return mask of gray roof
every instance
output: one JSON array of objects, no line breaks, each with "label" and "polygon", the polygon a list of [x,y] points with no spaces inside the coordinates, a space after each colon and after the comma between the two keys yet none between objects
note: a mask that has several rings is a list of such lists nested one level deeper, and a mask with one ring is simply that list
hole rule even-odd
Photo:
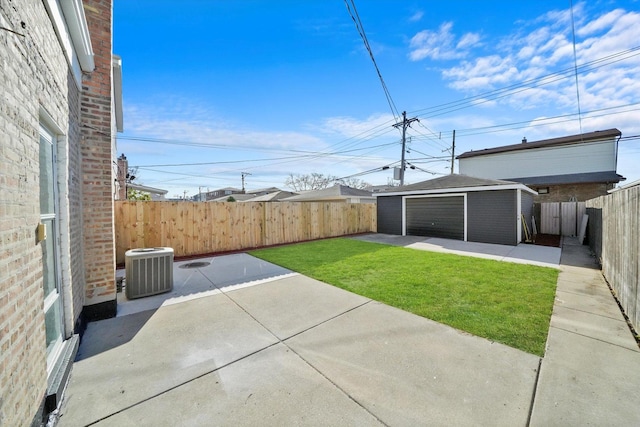
[{"label": "gray roof", "polygon": [[435,190],[491,186],[516,185],[521,184],[517,182],[473,177],[466,175],[456,174],[452,174],[429,180],[403,186],[392,188],[387,191],[381,192],[376,194],[384,195],[387,193],[399,193],[406,192]]},{"label": "gray roof", "polygon": [[226,202],[229,197],[233,197],[236,201],[247,201],[256,197],[252,194],[233,193],[235,194],[230,194],[221,196],[211,200],[208,201],[211,202]]},{"label": "gray roof", "polygon": [[209,193],[223,191],[234,191],[241,192],[242,190],[238,188],[232,187],[223,187],[225,188],[221,188],[209,191],[207,192]]},{"label": "gray roof", "polygon": [[276,187],[270,187],[268,188],[264,188],[252,190],[248,190],[247,189],[246,194],[257,194],[262,193],[264,196],[264,194],[268,194],[280,191],[280,189]]},{"label": "gray roof", "polygon": [[455,158],[459,159],[500,153],[539,148],[576,144],[598,141],[603,141],[622,136],[621,130],[614,128],[606,130],[567,136],[563,137],[522,143],[486,149],[464,152]]},{"label": "gray roof", "polygon": [[373,199],[371,191],[361,190],[343,185],[335,185],[335,186],[319,190],[308,191],[292,197],[288,197],[283,200],[290,201],[319,200],[342,199],[357,197],[367,197]]},{"label": "gray roof", "polygon": [[564,184],[587,183],[617,183],[626,179],[614,171],[605,171],[603,172],[597,172],[543,176],[516,178],[510,178],[511,181],[520,182],[527,185],[553,185]]},{"label": "gray roof", "polygon": [[640,180],[636,180],[623,185],[617,186],[616,188],[609,190],[608,189],[608,193],[611,193],[636,187],[640,186]]},{"label": "gray roof", "polygon": [[276,201],[293,196],[297,195],[298,193],[291,192],[287,191],[276,191],[263,195],[257,196],[245,201],[254,202]]}]

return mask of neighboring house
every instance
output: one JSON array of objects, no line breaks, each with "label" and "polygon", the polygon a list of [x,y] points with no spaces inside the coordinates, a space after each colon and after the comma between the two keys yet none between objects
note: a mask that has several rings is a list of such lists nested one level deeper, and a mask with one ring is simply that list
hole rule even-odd
[{"label": "neighboring house", "polygon": [[460,173],[472,176],[521,182],[538,192],[535,202],[583,201],[606,194],[617,183],[625,178],[616,173],[617,165],[618,142],[622,133],[617,129],[599,131],[532,142],[523,141],[519,144],[466,152],[458,156]]},{"label": "neighboring house", "polygon": [[248,190],[247,189],[246,194],[251,194],[255,196],[261,196],[269,194],[280,191],[280,189],[276,187],[270,187],[268,188],[259,189],[253,190]]},{"label": "neighboring house", "polygon": [[391,190],[395,188],[399,187],[399,185],[390,185],[386,184],[388,185],[375,185],[370,187],[371,192],[374,193],[378,193]]},{"label": "neighboring house", "polygon": [[249,201],[254,199],[256,197],[255,196],[251,194],[235,193],[231,193],[233,194],[223,196],[209,200],[207,201],[212,202],[227,202],[231,196],[235,201]]},{"label": "neighboring house", "polygon": [[255,202],[267,202],[280,201],[283,199],[297,195],[298,193],[286,191],[277,190],[277,191],[254,197],[244,201]]},{"label": "neighboring house", "polygon": [[219,189],[211,191],[204,193],[200,196],[202,201],[211,201],[215,199],[219,199],[220,197],[233,195],[236,194],[244,194],[243,190],[241,189],[230,187]]},{"label": "neighboring house", "polygon": [[281,199],[283,201],[328,201],[352,203],[374,203],[377,201],[370,191],[361,190],[338,184],[334,186],[319,190],[313,190],[302,192],[297,195]]},{"label": "neighboring house", "polygon": [[521,183],[472,177],[455,174],[413,184],[397,187],[386,192],[377,193],[377,229],[379,233],[436,237],[476,242],[516,245],[524,240],[525,235],[522,220],[524,216],[530,232],[534,191]]},{"label": "neighboring house", "polygon": [[117,130],[122,128],[118,89],[120,60],[112,54],[112,0],[36,0],[2,1],[0,5],[0,173],[0,274],[0,426],[38,425],[58,406],[78,344],[78,336],[87,321],[114,316],[116,312],[116,295],[114,241],[114,149]]}]

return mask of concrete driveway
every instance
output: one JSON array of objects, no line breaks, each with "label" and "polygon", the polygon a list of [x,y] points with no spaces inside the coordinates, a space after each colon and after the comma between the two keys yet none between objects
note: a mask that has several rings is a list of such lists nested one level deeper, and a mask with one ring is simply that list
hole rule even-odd
[{"label": "concrete driveway", "polygon": [[[196,260],[211,264],[198,268],[179,268],[194,261],[176,262],[174,293],[119,303],[119,317],[89,324],[76,360],[60,414],[60,426],[109,425],[117,426],[302,425],[467,425],[516,426],[553,418],[554,394],[564,386],[553,381],[553,372],[563,366],[552,364],[543,374],[551,377],[546,386],[538,383],[541,358],[501,345],[350,293],[243,254]],[[542,386],[550,388],[537,404],[536,389]],[[637,351],[629,360],[640,361]]]},{"label": "concrete driveway", "polygon": [[422,236],[404,236],[373,233],[354,237],[360,240],[406,247],[414,249],[490,259],[509,262],[522,263],[555,268],[559,268],[562,250],[554,247],[537,246],[532,244],[521,243],[516,246],[473,242]]}]

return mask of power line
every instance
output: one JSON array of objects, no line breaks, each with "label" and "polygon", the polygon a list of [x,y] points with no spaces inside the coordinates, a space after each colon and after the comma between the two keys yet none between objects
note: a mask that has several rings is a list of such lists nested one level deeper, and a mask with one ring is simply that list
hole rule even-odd
[{"label": "power line", "polygon": [[360,172],[350,175],[338,178],[336,178],[336,181],[339,181],[347,179],[365,175],[378,172],[389,169],[390,168],[399,162],[396,162],[398,161],[385,165],[381,167],[377,167],[372,169]]},{"label": "power line", "polygon": [[[201,166],[246,163],[266,163],[283,160],[289,161],[276,163],[281,164],[308,159],[316,159],[324,156],[329,157],[343,155],[353,152],[381,149],[395,145],[398,141],[348,150],[329,152],[309,152],[299,151],[307,154],[299,156],[289,156],[261,159],[246,159],[227,161],[184,163],[172,164],[134,165],[131,167],[139,167],[146,170],[152,170],[151,168]],[[470,136],[495,133],[532,127],[543,126],[560,123],[571,120],[575,117],[575,113],[562,115],[490,126],[457,130],[457,136]],[[640,105],[639,102],[583,112],[583,114],[594,118],[634,111],[638,109],[633,109],[605,114],[594,115],[592,114],[622,108]],[[160,142],[168,144],[176,143],[182,146],[182,142],[168,140],[161,140],[150,138],[135,138],[140,141]],[[345,160],[363,157],[371,152],[369,151],[361,155],[348,156]],[[620,140],[633,140],[637,138],[624,137]],[[415,148],[411,149],[415,152],[427,156]],[[184,174],[188,176],[198,176],[196,175]],[[414,135],[413,139],[420,139]],[[159,170],[152,171],[159,172],[164,172]],[[424,135],[428,139],[432,139]]]},{"label": "power line", "polygon": [[[424,114],[423,118],[434,117],[478,105],[498,99],[517,94],[518,93],[552,83],[573,76],[576,68],[569,68],[514,84],[459,100],[453,101],[446,103],[423,109],[415,110],[410,114]],[[587,62],[577,67],[580,73],[584,73],[593,70],[640,55],[640,46],[635,47]]]},{"label": "power line", "polygon": [[[495,133],[532,127],[545,126],[561,123],[573,120],[576,116],[576,112],[567,114],[543,118],[498,125],[477,128],[473,128],[458,130],[458,134],[464,131],[464,136],[469,136],[492,133]],[[619,106],[611,107],[583,112],[583,116],[588,115],[587,119],[596,118],[628,112],[638,111],[638,109],[636,108],[629,110],[614,112],[604,114],[592,115],[594,113],[602,112],[624,107],[631,106],[640,105],[640,102]],[[526,126],[516,126],[524,124]],[[551,123],[545,123],[551,121]]]},{"label": "power line", "polygon": [[[344,0],[348,12],[355,25],[357,30],[363,41],[366,49],[367,50],[375,68],[380,81],[388,103],[395,120],[399,117],[398,111],[393,100],[380,71],[377,64],[363,26],[357,11],[354,0]],[[353,9],[353,13],[348,3],[350,2]]]},{"label": "power line", "polygon": [[575,25],[574,21],[573,4],[573,0],[570,0],[570,8],[572,31],[572,41],[574,61],[575,80],[576,88],[577,103],[578,113],[578,117],[580,133],[582,134],[582,125],[580,99],[580,93],[578,75],[577,57],[576,48]]},{"label": "power line", "polygon": [[407,128],[411,125],[412,122],[419,121],[419,119],[415,117],[410,119],[406,119],[406,111],[403,111],[402,116],[402,122],[397,123],[392,126],[398,128],[402,127],[402,148],[400,170],[400,186],[404,185],[405,158],[406,132]]},{"label": "power line", "polygon": [[359,148],[328,153],[318,152],[307,152],[310,154],[294,156],[277,157],[262,159],[245,159],[224,161],[206,162],[181,163],[173,164],[134,165],[132,167],[148,168],[153,167],[173,167],[196,166],[205,166],[227,164],[245,163],[252,162],[265,162],[277,160],[294,160],[294,161],[314,159],[321,157],[340,156],[347,157],[348,159],[359,158],[363,157],[363,155],[351,156],[343,156],[347,153],[388,147],[396,144],[399,142],[391,142],[368,147]]}]

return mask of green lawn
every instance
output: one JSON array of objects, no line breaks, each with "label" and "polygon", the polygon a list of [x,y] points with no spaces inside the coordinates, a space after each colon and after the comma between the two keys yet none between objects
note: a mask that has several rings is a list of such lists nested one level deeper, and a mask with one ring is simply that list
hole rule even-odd
[{"label": "green lawn", "polygon": [[417,250],[343,238],[337,238],[251,251],[252,255],[332,285],[477,335],[541,356],[543,356],[553,304],[558,273],[556,269]]}]

